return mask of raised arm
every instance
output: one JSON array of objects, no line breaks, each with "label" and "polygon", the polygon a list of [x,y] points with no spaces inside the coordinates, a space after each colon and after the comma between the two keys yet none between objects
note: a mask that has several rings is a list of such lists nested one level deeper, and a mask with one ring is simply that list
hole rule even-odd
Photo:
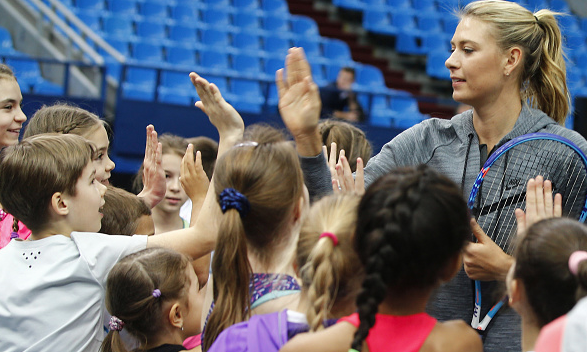
[{"label": "raised arm", "polygon": [[[221,214],[216,197],[212,180],[209,187],[198,217],[190,228],[170,232],[148,238],[148,246],[161,246],[171,248],[189,255],[195,260],[210,253],[214,248],[217,236],[217,220]],[[192,72],[189,77],[196,88],[201,100],[195,105],[207,114],[212,124],[218,129],[219,137],[218,159],[225,152],[234,145],[236,141],[240,140],[244,131],[244,123],[241,117],[232,106],[225,101],[217,87],[196,74]]]}]

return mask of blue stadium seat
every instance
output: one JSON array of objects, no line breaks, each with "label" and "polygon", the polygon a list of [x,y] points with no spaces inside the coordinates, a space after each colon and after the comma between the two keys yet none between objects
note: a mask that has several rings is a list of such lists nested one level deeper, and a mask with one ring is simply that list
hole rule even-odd
[{"label": "blue stadium seat", "polygon": [[534,12],[538,10],[543,9],[550,8],[550,5],[547,0],[527,0],[527,7],[530,11]]},{"label": "blue stadium seat", "polygon": [[202,15],[202,20],[210,26],[226,29],[228,27],[232,25],[231,17],[229,11],[219,8],[214,8],[210,9],[205,9],[201,11]]},{"label": "blue stadium seat", "polygon": [[259,36],[255,34],[246,33],[242,32],[234,35],[233,38],[233,46],[241,52],[248,53],[252,55],[259,55],[261,51],[261,41]]},{"label": "blue stadium seat", "polygon": [[137,3],[135,0],[108,0],[108,9],[112,15],[119,15],[132,16],[138,14]]},{"label": "blue stadium seat", "polygon": [[104,0],[76,0],[75,5],[78,10],[86,11],[90,11],[101,12],[106,9]]},{"label": "blue stadium seat", "polygon": [[422,121],[428,117],[420,113],[416,99],[411,97],[394,96],[390,98],[390,108],[393,115],[391,121],[393,127],[406,129]]},{"label": "blue stadium seat", "polygon": [[14,55],[16,52],[14,48],[12,38],[10,34],[7,29],[0,27],[0,54],[9,55]]},{"label": "blue stadium seat", "polygon": [[278,33],[282,34],[290,32],[290,25],[287,17],[281,17],[267,16],[263,18],[263,29],[270,33]]},{"label": "blue stadium seat", "polygon": [[[121,64],[100,47],[98,49],[98,53],[103,56],[105,62],[107,74],[117,80],[120,80],[121,68]],[[124,40],[113,39],[109,39],[107,43],[119,52],[126,57],[130,57],[130,46],[128,41]]]},{"label": "blue stadium seat", "polygon": [[225,9],[232,6],[231,0],[199,0],[202,2],[206,5],[207,8],[212,8],[216,7],[221,8],[225,8]]},{"label": "blue stadium seat", "polygon": [[550,0],[550,6],[547,7],[553,10],[553,11],[565,13],[569,13],[572,11],[571,10],[566,0]]},{"label": "blue stadium seat", "polygon": [[409,9],[412,7],[411,0],[386,0],[386,4],[390,7],[399,10]]},{"label": "blue stadium seat", "polygon": [[289,10],[287,3],[285,0],[261,0],[261,8],[266,14],[277,15],[287,15],[290,13]]},{"label": "blue stadium seat", "polygon": [[312,77],[314,82],[320,87],[322,87],[328,84],[329,82],[326,78],[326,74],[324,66],[322,64],[318,63],[311,62],[310,66],[311,66]]},{"label": "blue stadium seat", "polygon": [[263,105],[265,101],[260,82],[259,81],[255,81],[239,79],[231,79],[231,92],[234,96],[231,101],[231,103],[237,111],[257,114],[261,113]]},{"label": "blue stadium seat", "polygon": [[241,54],[233,56],[233,68],[237,75],[241,77],[257,78],[262,76],[263,72],[261,63],[261,59],[257,56],[249,55],[244,55]]},{"label": "blue stadium seat", "polygon": [[33,93],[41,95],[47,95],[60,96],[64,95],[64,87],[60,85],[51,82],[47,80],[43,80],[33,85]]},{"label": "blue stadium seat", "polygon": [[187,72],[169,71],[161,71],[161,83],[158,89],[158,101],[168,103],[182,105],[191,105],[192,101],[194,87],[191,83]]},{"label": "blue stadium seat", "polygon": [[243,11],[248,11],[257,10],[260,8],[259,1],[257,0],[234,0],[233,2],[233,6],[237,9],[237,13]]},{"label": "blue stadium seat", "polygon": [[446,68],[445,63],[449,56],[449,53],[446,51],[435,51],[428,54],[427,59],[426,68],[426,72],[429,76],[440,79],[450,80],[450,71]]},{"label": "blue stadium seat", "polygon": [[341,40],[337,39],[328,39],[323,42],[323,53],[324,57],[328,59],[332,62],[335,62],[346,65],[347,64],[352,63],[352,61],[350,49],[347,43]]},{"label": "blue stadium seat", "polygon": [[136,100],[152,101],[154,99],[157,76],[156,70],[143,68],[130,67],[126,69],[125,78],[122,87],[122,93],[123,97]]},{"label": "blue stadium seat", "polygon": [[43,80],[42,75],[39,64],[37,61],[25,58],[6,58],[5,64],[12,68],[15,75],[18,79],[22,92],[29,92],[36,84],[40,84]]},{"label": "blue stadium seat", "polygon": [[227,53],[209,50],[200,50],[200,64],[205,70],[210,72],[214,74],[221,74],[225,75],[231,72],[230,69],[229,57]]},{"label": "blue stadium seat", "polygon": [[579,50],[584,49],[587,43],[584,32],[577,31],[579,32],[569,32],[565,33],[564,37],[564,41],[566,45],[567,48],[572,51],[575,50]]},{"label": "blue stadium seat", "polygon": [[412,0],[412,6],[416,11],[421,12],[427,12],[431,11],[433,12],[437,12],[436,4],[436,0]]},{"label": "blue stadium seat", "polygon": [[130,40],[135,38],[134,32],[133,21],[129,18],[118,16],[110,16],[103,19],[103,30],[105,34],[108,38],[114,38],[121,39]]},{"label": "blue stadium seat", "polygon": [[366,2],[363,0],[333,0],[333,4],[337,6],[338,7],[346,8],[347,9],[359,11],[363,11],[366,7]]},{"label": "blue stadium seat", "polygon": [[459,22],[458,18],[456,18],[453,16],[444,15],[442,23],[443,25],[443,29],[444,33],[445,33],[452,36],[454,33]]},{"label": "blue stadium seat", "polygon": [[144,2],[140,4],[140,12],[139,10],[140,15],[150,20],[154,20],[163,21],[168,18],[168,7],[165,3],[149,2]]},{"label": "blue stadium seat", "polygon": [[231,43],[229,35],[229,32],[219,29],[204,29],[200,31],[201,35],[201,42],[206,48],[216,50],[216,51],[227,52],[231,51]]},{"label": "blue stadium seat", "polygon": [[326,68],[326,79],[330,82],[335,82],[337,78],[339,72],[343,65],[339,64],[333,64],[331,63],[326,65],[325,70]]},{"label": "blue stadium seat", "polygon": [[269,86],[266,98],[266,102],[269,112],[273,112],[273,113],[277,112],[277,108],[279,99],[277,89],[277,87],[275,83],[270,83]]},{"label": "blue stadium seat", "polygon": [[319,37],[318,27],[315,21],[308,17],[304,16],[292,15],[290,19],[292,33],[300,37],[306,38],[311,37]]},{"label": "blue stadium seat", "polygon": [[285,57],[289,48],[291,47],[291,43],[289,39],[278,36],[267,36],[264,40],[263,46],[264,52],[265,50],[266,55],[276,57]]},{"label": "blue stadium seat", "polygon": [[131,49],[132,58],[138,61],[146,62],[155,64],[159,64],[165,61],[163,53],[163,48],[161,44],[155,44],[147,42],[132,43],[132,51]]},{"label": "blue stadium seat", "polygon": [[419,35],[419,34],[402,33],[398,34],[396,42],[396,49],[399,53],[415,55],[424,55],[431,52],[443,50],[448,53],[450,49],[450,41],[446,35],[438,32],[430,32]]},{"label": "blue stadium seat", "polygon": [[197,23],[200,21],[199,10],[196,6],[184,5],[179,4],[171,8],[171,18],[179,23],[183,25],[187,25]]},{"label": "blue stadium seat", "polygon": [[149,41],[160,41],[168,38],[166,25],[164,23],[148,20],[150,21],[141,21],[136,24],[136,30],[137,36],[140,40]]},{"label": "blue stadium seat", "polygon": [[175,66],[179,65],[182,66],[190,67],[193,71],[197,65],[197,55],[195,50],[191,48],[187,48],[183,46],[171,46],[167,48],[167,53],[166,58],[168,63],[172,64]]},{"label": "blue stadium seat", "polygon": [[239,11],[233,15],[233,24],[238,28],[243,31],[251,32],[260,34],[262,32],[261,27],[261,20],[259,16],[252,12]]},{"label": "blue stadium seat", "polygon": [[581,31],[580,27],[580,23],[578,18],[572,15],[567,15],[569,16],[561,16],[557,17],[557,20],[563,34],[576,32]]},{"label": "blue stadium seat", "polygon": [[363,15],[363,26],[365,29],[374,33],[378,33],[388,35],[396,35],[398,32],[397,28],[392,23],[392,18],[391,13],[383,11],[379,9],[372,9],[368,8],[370,9],[366,9]]},{"label": "blue stadium seat", "polygon": [[201,46],[198,36],[197,29],[193,27],[189,26],[179,25],[169,26],[169,37],[168,39],[177,45],[190,47],[191,48],[196,48]]},{"label": "blue stadium seat", "polygon": [[95,14],[90,12],[85,12],[77,14],[77,17],[87,26],[94,31],[98,33],[102,32],[102,22],[101,18],[102,18],[99,14]]},{"label": "blue stadium seat", "polygon": [[264,60],[264,68],[263,70],[269,79],[274,79],[277,70],[284,68],[284,58],[269,58]]},{"label": "blue stadium seat", "polygon": [[442,16],[437,12],[425,11],[421,11],[416,14],[416,18],[417,26],[418,30],[422,32],[436,32],[438,33],[443,31],[442,26],[442,20],[441,22]]},{"label": "blue stadium seat", "polygon": [[382,72],[377,68],[373,66],[369,65],[361,65],[356,68],[356,81],[355,85],[357,85],[359,89],[361,89],[373,92],[382,92],[387,91],[384,78]]}]

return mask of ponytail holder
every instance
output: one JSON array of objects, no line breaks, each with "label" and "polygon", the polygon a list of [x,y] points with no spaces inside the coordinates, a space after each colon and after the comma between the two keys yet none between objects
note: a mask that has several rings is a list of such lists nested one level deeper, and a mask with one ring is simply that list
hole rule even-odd
[{"label": "ponytail holder", "polygon": [[242,194],[236,190],[232,188],[226,188],[220,193],[219,198],[219,203],[221,207],[223,214],[230,209],[236,209],[239,213],[242,219],[248,214],[250,208],[250,204],[246,196]]},{"label": "ponytail holder", "polygon": [[161,291],[159,289],[155,289],[152,294],[153,297],[158,298],[161,296]]},{"label": "ponytail holder", "polygon": [[578,273],[578,268],[581,261],[587,260],[587,252],[585,251],[575,251],[570,255],[568,263],[569,269],[572,274],[576,276]]},{"label": "ponytail holder", "polygon": [[327,237],[331,239],[333,243],[333,245],[335,248],[338,244],[338,239],[336,235],[332,233],[328,232],[324,232],[318,237],[321,238]]},{"label": "ponytail holder", "polygon": [[116,331],[120,331],[122,330],[124,326],[124,322],[122,320],[115,316],[111,316],[110,320],[109,325],[110,330]]},{"label": "ponytail holder", "polygon": [[18,238],[19,236],[17,232],[13,231],[10,234],[10,238],[13,239]]}]

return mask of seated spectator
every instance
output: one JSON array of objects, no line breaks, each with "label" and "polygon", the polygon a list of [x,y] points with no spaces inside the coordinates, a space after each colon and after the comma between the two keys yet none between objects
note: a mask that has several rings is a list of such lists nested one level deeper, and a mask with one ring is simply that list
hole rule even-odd
[{"label": "seated spectator", "polygon": [[362,109],[356,98],[356,94],[352,90],[352,85],[355,81],[355,70],[350,67],[343,67],[339,72],[336,81],[331,83],[325,87],[320,89],[320,94],[322,102],[322,107],[321,118],[328,118],[333,117],[353,122],[360,122],[364,121],[365,117]]}]

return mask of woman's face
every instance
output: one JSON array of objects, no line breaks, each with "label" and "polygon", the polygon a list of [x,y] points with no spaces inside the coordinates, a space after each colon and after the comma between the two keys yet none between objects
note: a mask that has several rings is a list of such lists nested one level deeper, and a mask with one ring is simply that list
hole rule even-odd
[{"label": "woman's face", "polygon": [[22,96],[19,85],[14,78],[0,78],[0,147],[3,147],[17,144],[22,125],[27,119],[21,108]]},{"label": "woman's face", "polygon": [[450,71],[452,82],[454,100],[478,108],[486,104],[491,104],[497,100],[505,86],[504,81],[507,61],[507,56],[498,46],[490,31],[490,25],[473,17],[464,17],[459,24],[451,41],[452,55],[446,60],[445,65]]},{"label": "woman's face", "polygon": [[111,176],[111,171],[115,168],[115,163],[108,157],[109,139],[106,130],[102,124],[100,123],[97,127],[92,129],[89,134],[82,135],[96,146],[97,153],[94,162],[96,169],[96,180],[105,185],[109,185],[109,179]]}]

